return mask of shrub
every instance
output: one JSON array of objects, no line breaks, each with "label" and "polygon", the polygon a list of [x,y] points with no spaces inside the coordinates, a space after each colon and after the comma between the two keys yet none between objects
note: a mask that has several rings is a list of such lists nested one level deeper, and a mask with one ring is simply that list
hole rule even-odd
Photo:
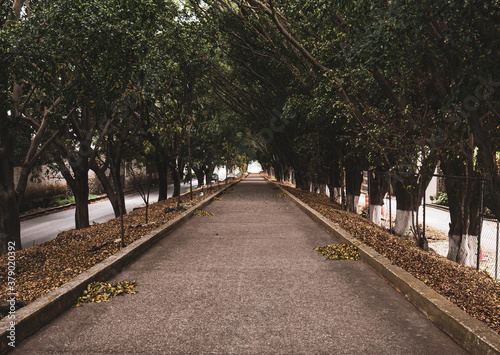
[{"label": "shrub", "polygon": [[436,203],[440,205],[447,206],[449,205],[447,194],[448,193],[442,192],[438,192],[438,193],[436,196]]}]

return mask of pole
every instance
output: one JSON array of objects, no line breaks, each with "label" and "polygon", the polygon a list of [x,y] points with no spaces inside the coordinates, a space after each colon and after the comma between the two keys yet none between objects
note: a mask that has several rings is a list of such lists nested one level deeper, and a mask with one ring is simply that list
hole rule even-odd
[{"label": "pole", "polygon": [[477,259],[477,270],[479,270],[480,266],[480,260],[481,242],[481,238],[483,222],[483,212],[484,192],[483,194],[484,186],[484,182],[485,181],[481,180],[480,199],[480,213],[479,224],[480,222],[479,229],[478,238]]},{"label": "pole", "polygon": [[347,206],[345,188],[345,171],[343,166],[341,169],[341,199],[342,209],[344,210],[348,209],[345,207]]},{"label": "pole", "polygon": [[426,189],[424,189],[423,200],[423,222],[422,237],[425,242],[426,221]]},{"label": "pole", "polygon": [[392,184],[391,179],[391,175],[389,172],[389,212],[390,230],[391,235],[392,233],[392,199],[391,194]]},{"label": "pole", "polygon": [[371,211],[370,205],[371,207],[370,201],[370,197],[369,199],[370,193],[370,186],[371,176],[371,172],[372,171],[368,170],[367,184],[367,188],[366,199],[368,202],[368,218],[370,221],[372,220]]},{"label": "pole", "polygon": [[226,175],[225,184],[229,183],[228,182],[228,177],[229,161],[229,143],[227,143],[227,147],[226,164]]},{"label": "pole", "polygon": [[192,168],[191,149],[190,135],[191,133],[191,127],[189,128],[188,137],[188,146],[189,164],[189,174],[190,192],[190,199],[192,202],[193,196],[192,175]]},{"label": "pole", "polygon": [[498,220],[497,221],[496,245],[496,249],[495,268],[495,279],[499,280],[498,279],[498,273],[499,255],[499,237],[500,221]]}]

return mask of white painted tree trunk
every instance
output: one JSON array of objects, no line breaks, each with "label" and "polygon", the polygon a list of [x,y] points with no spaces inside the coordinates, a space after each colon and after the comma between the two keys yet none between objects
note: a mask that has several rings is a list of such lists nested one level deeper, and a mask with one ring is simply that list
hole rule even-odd
[{"label": "white painted tree trunk", "polygon": [[477,245],[478,237],[473,235],[466,235],[462,236],[462,240],[460,245],[460,249],[458,255],[458,262],[463,265],[474,267],[478,266],[477,265]]},{"label": "white painted tree trunk", "polygon": [[396,213],[395,226],[395,234],[401,236],[409,235],[411,232],[410,228],[412,224],[412,212],[414,211],[408,210],[403,210],[397,209]]},{"label": "white painted tree trunk", "polygon": [[370,216],[370,220],[374,223],[380,226],[382,221],[381,220],[381,216],[382,206],[380,205],[370,205],[370,210],[369,212]]},{"label": "white painted tree trunk", "polygon": [[461,236],[457,235],[453,235],[449,237],[449,247],[448,254],[447,258],[460,264],[472,267],[477,267],[477,256],[478,248],[477,244],[478,240],[478,236],[470,235]]},{"label": "white painted tree trunk", "polygon": [[[340,187],[337,187],[333,188],[333,197],[335,202],[339,204],[341,204],[341,189]],[[331,191],[330,193],[332,193]]]},{"label": "white painted tree trunk", "polygon": [[359,196],[347,194],[346,196],[347,204],[347,210],[352,212],[359,213]]}]

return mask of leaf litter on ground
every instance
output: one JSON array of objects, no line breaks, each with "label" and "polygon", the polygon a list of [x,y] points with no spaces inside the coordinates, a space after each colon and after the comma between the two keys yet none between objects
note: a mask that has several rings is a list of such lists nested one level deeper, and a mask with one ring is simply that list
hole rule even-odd
[{"label": "leaf litter on ground", "polygon": [[355,246],[344,244],[333,244],[331,245],[322,246],[314,249],[324,256],[325,256],[325,259],[336,260],[360,260],[360,255],[357,247]]},{"label": "leaf litter on ground", "polygon": [[86,289],[76,302],[75,307],[78,307],[87,303],[93,303],[110,302],[111,299],[119,295],[132,294],[139,293],[135,288],[138,282],[134,281],[124,281],[111,283],[109,282],[97,282],[97,281],[89,284]]},{"label": "leaf litter on ground", "polygon": [[[70,230],[62,232],[54,239],[16,252],[16,289],[14,295],[19,302],[31,302],[57,288],[93,266],[106,259],[120,250],[120,218],[116,218],[104,223],[97,224],[81,230]],[[136,209],[124,216],[125,232],[125,244],[128,245],[142,237],[154,229],[183,213],[185,208],[179,208],[179,202],[177,197],[149,205],[148,216],[148,224],[145,220],[145,208]],[[0,304],[8,299],[11,292],[7,287],[7,266],[8,260],[6,254],[0,257]],[[204,199],[206,195],[220,190],[224,186],[218,187],[214,185],[208,192],[207,187],[203,189],[204,195],[200,195],[201,189],[194,190],[192,202],[188,193],[182,196],[180,202],[181,207],[196,203]],[[0,320],[5,315],[0,313]]]},{"label": "leaf litter on ground", "polygon": [[213,216],[214,214],[208,211],[200,210],[199,209],[194,212],[194,216]]}]

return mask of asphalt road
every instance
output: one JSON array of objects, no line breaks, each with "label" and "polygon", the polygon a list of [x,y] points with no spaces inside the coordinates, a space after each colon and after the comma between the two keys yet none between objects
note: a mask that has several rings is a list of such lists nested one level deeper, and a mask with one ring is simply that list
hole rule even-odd
[{"label": "asphalt road", "polygon": [[[70,209],[35,218],[21,222],[21,243],[23,248],[30,247],[55,238],[60,232],[75,228],[75,219],[74,221],[75,208]],[[115,218],[111,203],[107,200],[94,203],[89,205],[89,216],[90,224],[97,223],[102,223]],[[139,193],[126,195],[125,203],[127,212],[132,211],[135,207],[146,206]],[[156,202],[158,198],[158,188],[154,187],[150,193],[150,203]],[[181,188],[181,193],[189,191],[189,184],[183,184]],[[168,196],[171,197],[173,190],[173,186],[169,185],[168,189],[169,193]],[[197,187],[197,181],[193,181],[193,189]]]}]

